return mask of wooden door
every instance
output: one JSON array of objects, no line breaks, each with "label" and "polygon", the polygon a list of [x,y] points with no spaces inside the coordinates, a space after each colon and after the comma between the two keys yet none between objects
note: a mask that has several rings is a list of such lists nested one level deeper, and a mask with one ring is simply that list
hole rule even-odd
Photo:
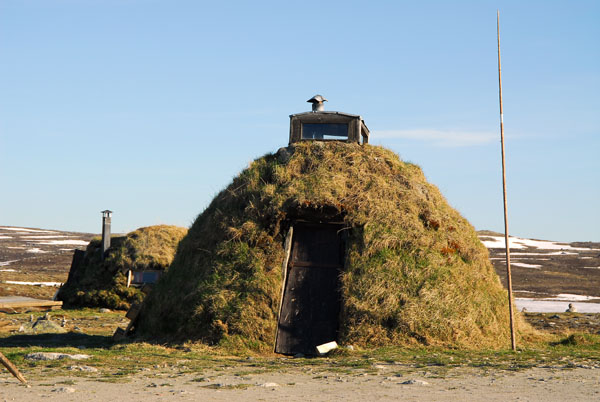
[{"label": "wooden door", "polygon": [[339,232],[340,226],[334,225],[304,225],[294,225],[292,247],[279,321],[275,352],[285,354],[316,354],[316,346],[332,341],[337,340],[338,320],[340,309],[339,275],[343,265],[344,250]]}]

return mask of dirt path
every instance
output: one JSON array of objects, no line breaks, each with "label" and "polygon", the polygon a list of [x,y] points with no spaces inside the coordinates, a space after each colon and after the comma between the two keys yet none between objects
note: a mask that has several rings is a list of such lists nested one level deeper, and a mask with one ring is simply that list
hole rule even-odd
[{"label": "dirt path", "polygon": [[427,401],[457,400],[470,401],[505,401],[509,400],[542,401],[556,400],[587,401],[600,400],[600,370],[591,368],[560,369],[552,368],[536,368],[515,372],[500,371],[486,372],[480,369],[466,368],[453,369],[442,377],[420,371],[400,376],[390,375],[384,367],[378,374],[343,374],[327,372],[314,373],[305,368],[281,373],[262,373],[242,375],[213,372],[202,375],[146,372],[134,375],[125,382],[107,382],[94,378],[69,378],[61,377],[33,380],[30,389],[20,385],[3,373],[0,383],[0,400],[5,401],[156,401],[166,399],[186,401],[199,400],[226,401],[238,400],[251,401],[336,401],[382,401],[386,400]]}]

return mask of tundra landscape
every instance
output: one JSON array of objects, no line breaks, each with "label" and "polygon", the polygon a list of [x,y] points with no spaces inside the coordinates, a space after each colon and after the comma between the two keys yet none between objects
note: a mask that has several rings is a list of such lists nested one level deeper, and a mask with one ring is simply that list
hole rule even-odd
[{"label": "tundra landscape", "polygon": [[600,2],[504,1],[328,1],[324,2],[155,0],[49,1],[0,0],[0,401],[456,401],[600,401],[600,118]]}]

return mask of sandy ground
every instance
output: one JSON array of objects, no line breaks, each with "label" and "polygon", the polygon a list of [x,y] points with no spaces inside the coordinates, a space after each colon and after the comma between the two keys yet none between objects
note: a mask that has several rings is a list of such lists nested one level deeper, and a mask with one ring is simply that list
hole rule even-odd
[{"label": "sandy ground", "polygon": [[442,377],[418,371],[400,376],[392,375],[383,368],[378,374],[345,374],[321,372],[317,374],[301,370],[296,372],[252,374],[245,376],[225,374],[203,377],[191,374],[154,374],[150,377],[141,373],[131,377],[125,382],[104,382],[91,378],[68,378],[60,377],[31,381],[31,387],[27,388],[4,374],[0,382],[0,401],[155,401],[164,399],[187,401],[207,400],[214,401],[337,401],[379,401],[394,400],[417,401],[443,401],[452,400],[475,401],[600,401],[600,369],[592,368],[558,369],[546,367],[513,372],[503,371],[488,372],[472,368],[455,368]]}]

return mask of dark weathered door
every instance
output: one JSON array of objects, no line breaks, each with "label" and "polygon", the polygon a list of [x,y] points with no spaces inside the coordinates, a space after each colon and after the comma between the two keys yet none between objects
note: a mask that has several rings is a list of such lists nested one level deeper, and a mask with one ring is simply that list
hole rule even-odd
[{"label": "dark weathered door", "polygon": [[294,225],[292,247],[282,304],[275,351],[284,354],[315,354],[317,346],[337,339],[338,319],[340,308],[339,274],[343,264],[343,246],[339,232],[340,227],[335,225],[305,225]]}]

